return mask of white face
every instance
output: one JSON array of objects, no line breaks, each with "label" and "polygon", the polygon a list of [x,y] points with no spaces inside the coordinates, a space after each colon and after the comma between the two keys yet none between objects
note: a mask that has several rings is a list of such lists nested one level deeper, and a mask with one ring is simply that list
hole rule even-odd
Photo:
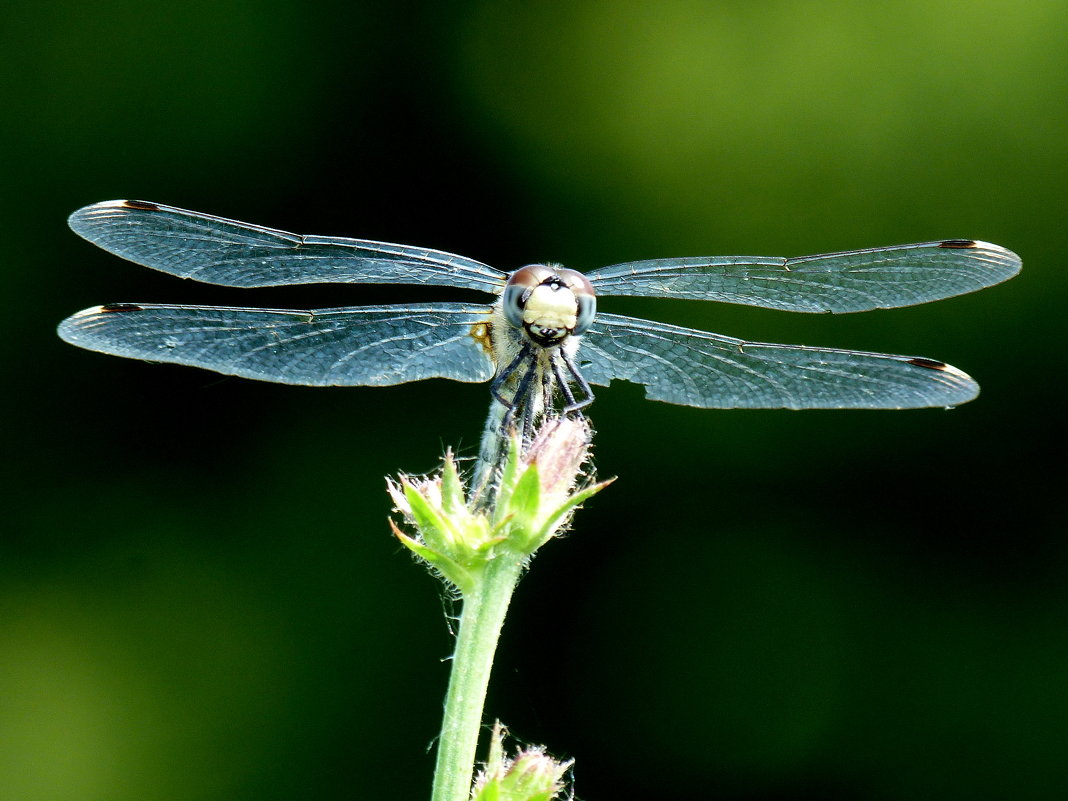
[{"label": "white face", "polygon": [[585,276],[575,271],[543,265],[532,265],[518,270],[510,276],[503,295],[503,310],[510,324],[525,331],[532,341],[547,348],[560,344],[570,335],[584,333],[592,322],[595,312],[596,300],[594,292]]},{"label": "white face", "polygon": [[574,330],[578,314],[578,302],[573,291],[564,285],[541,284],[534,288],[527,299],[522,318],[525,327],[536,341],[557,339]]}]

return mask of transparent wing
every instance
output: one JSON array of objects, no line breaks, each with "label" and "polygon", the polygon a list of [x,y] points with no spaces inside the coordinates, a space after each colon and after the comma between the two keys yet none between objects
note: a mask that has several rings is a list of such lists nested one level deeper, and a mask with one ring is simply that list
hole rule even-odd
[{"label": "transparent wing", "polygon": [[579,367],[589,382],[606,387],[614,378],[645,385],[649,399],[705,408],[890,409],[955,406],[975,398],[980,388],[967,374],[941,362],[924,358],[832,349],[751,342],[685,328],[616,315],[600,314],[589,332],[583,336],[579,352]]},{"label": "transparent wing", "polygon": [[484,345],[491,306],[446,303],[405,306],[371,306],[303,311],[178,305],[116,304],[85,309],[60,323],[59,336],[71,344],[112,355],[195,366],[230,375],[289,384],[325,386],[366,385],[391,385],[438,376],[465,382],[488,381],[494,368]]},{"label": "transparent wing", "polygon": [[587,275],[598,295],[650,296],[719,301],[799,312],[854,312],[914,305],[972,292],[1001,282],[1019,273],[1022,261],[1015,253],[994,244],[970,240],[948,240],[792,258],[754,257],[726,257],[662,259],[624,263],[595,270]]},{"label": "transparent wing", "polygon": [[506,276],[494,268],[461,256],[424,248],[341,237],[305,236],[144,201],[117,200],[98,203],[73,212],[68,221],[71,228],[82,237],[121,258],[183,278],[236,287],[252,287],[333,282],[426,285],[442,285],[499,293]]}]

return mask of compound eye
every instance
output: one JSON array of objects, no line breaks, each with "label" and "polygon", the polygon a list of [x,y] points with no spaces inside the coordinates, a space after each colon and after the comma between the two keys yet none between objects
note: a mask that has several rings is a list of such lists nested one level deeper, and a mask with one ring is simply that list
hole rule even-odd
[{"label": "compound eye", "polygon": [[577,294],[576,299],[578,306],[577,320],[573,332],[574,335],[581,335],[587,332],[595,317],[596,311],[596,297],[593,295],[581,295]]},{"label": "compound eye", "polygon": [[509,323],[516,328],[522,328],[524,311],[531,293],[552,272],[542,265],[530,265],[516,271],[510,276],[503,292],[502,303],[504,314]]},{"label": "compound eye", "polygon": [[525,302],[524,294],[530,292],[525,287],[509,283],[506,287],[503,294],[503,309],[506,319],[514,328],[522,328],[523,317]]},{"label": "compound eye", "polygon": [[573,292],[577,305],[577,317],[575,326],[572,333],[576,335],[582,335],[588,330],[594,319],[596,312],[596,297],[594,289],[587,278],[580,272],[568,269],[560,269],[559,274],[561,278]]}]

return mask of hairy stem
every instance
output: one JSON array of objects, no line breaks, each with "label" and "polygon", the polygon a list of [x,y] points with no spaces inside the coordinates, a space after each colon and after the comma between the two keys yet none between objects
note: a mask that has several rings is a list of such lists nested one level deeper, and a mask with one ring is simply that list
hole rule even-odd
[{"label": "hairy stem", "polygon": [[433,801],[469,801],[474,767],[487,688],[497,643],[510,600],[523,566],[524,556],[508,551],[503,551],[486,566],[474,589],[464,595],[462,609],[444,711],[443,725],[439,741],[432,796]]}]

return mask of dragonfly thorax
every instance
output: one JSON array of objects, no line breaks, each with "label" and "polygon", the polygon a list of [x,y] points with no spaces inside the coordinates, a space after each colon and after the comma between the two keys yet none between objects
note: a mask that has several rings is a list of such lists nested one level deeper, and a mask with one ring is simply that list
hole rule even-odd
[{"label": "dragonfly thorax", "polygon": [[530,265],[515,272],[509,278],[503,294],[503,310],[506,318],[513,327],[525,331],[532,341],[543,347],[558,345],[572,334],[580,335],[588,329],[594,317],[596,305],[595,292],[586,277],[579,272],[550,265]]}]

